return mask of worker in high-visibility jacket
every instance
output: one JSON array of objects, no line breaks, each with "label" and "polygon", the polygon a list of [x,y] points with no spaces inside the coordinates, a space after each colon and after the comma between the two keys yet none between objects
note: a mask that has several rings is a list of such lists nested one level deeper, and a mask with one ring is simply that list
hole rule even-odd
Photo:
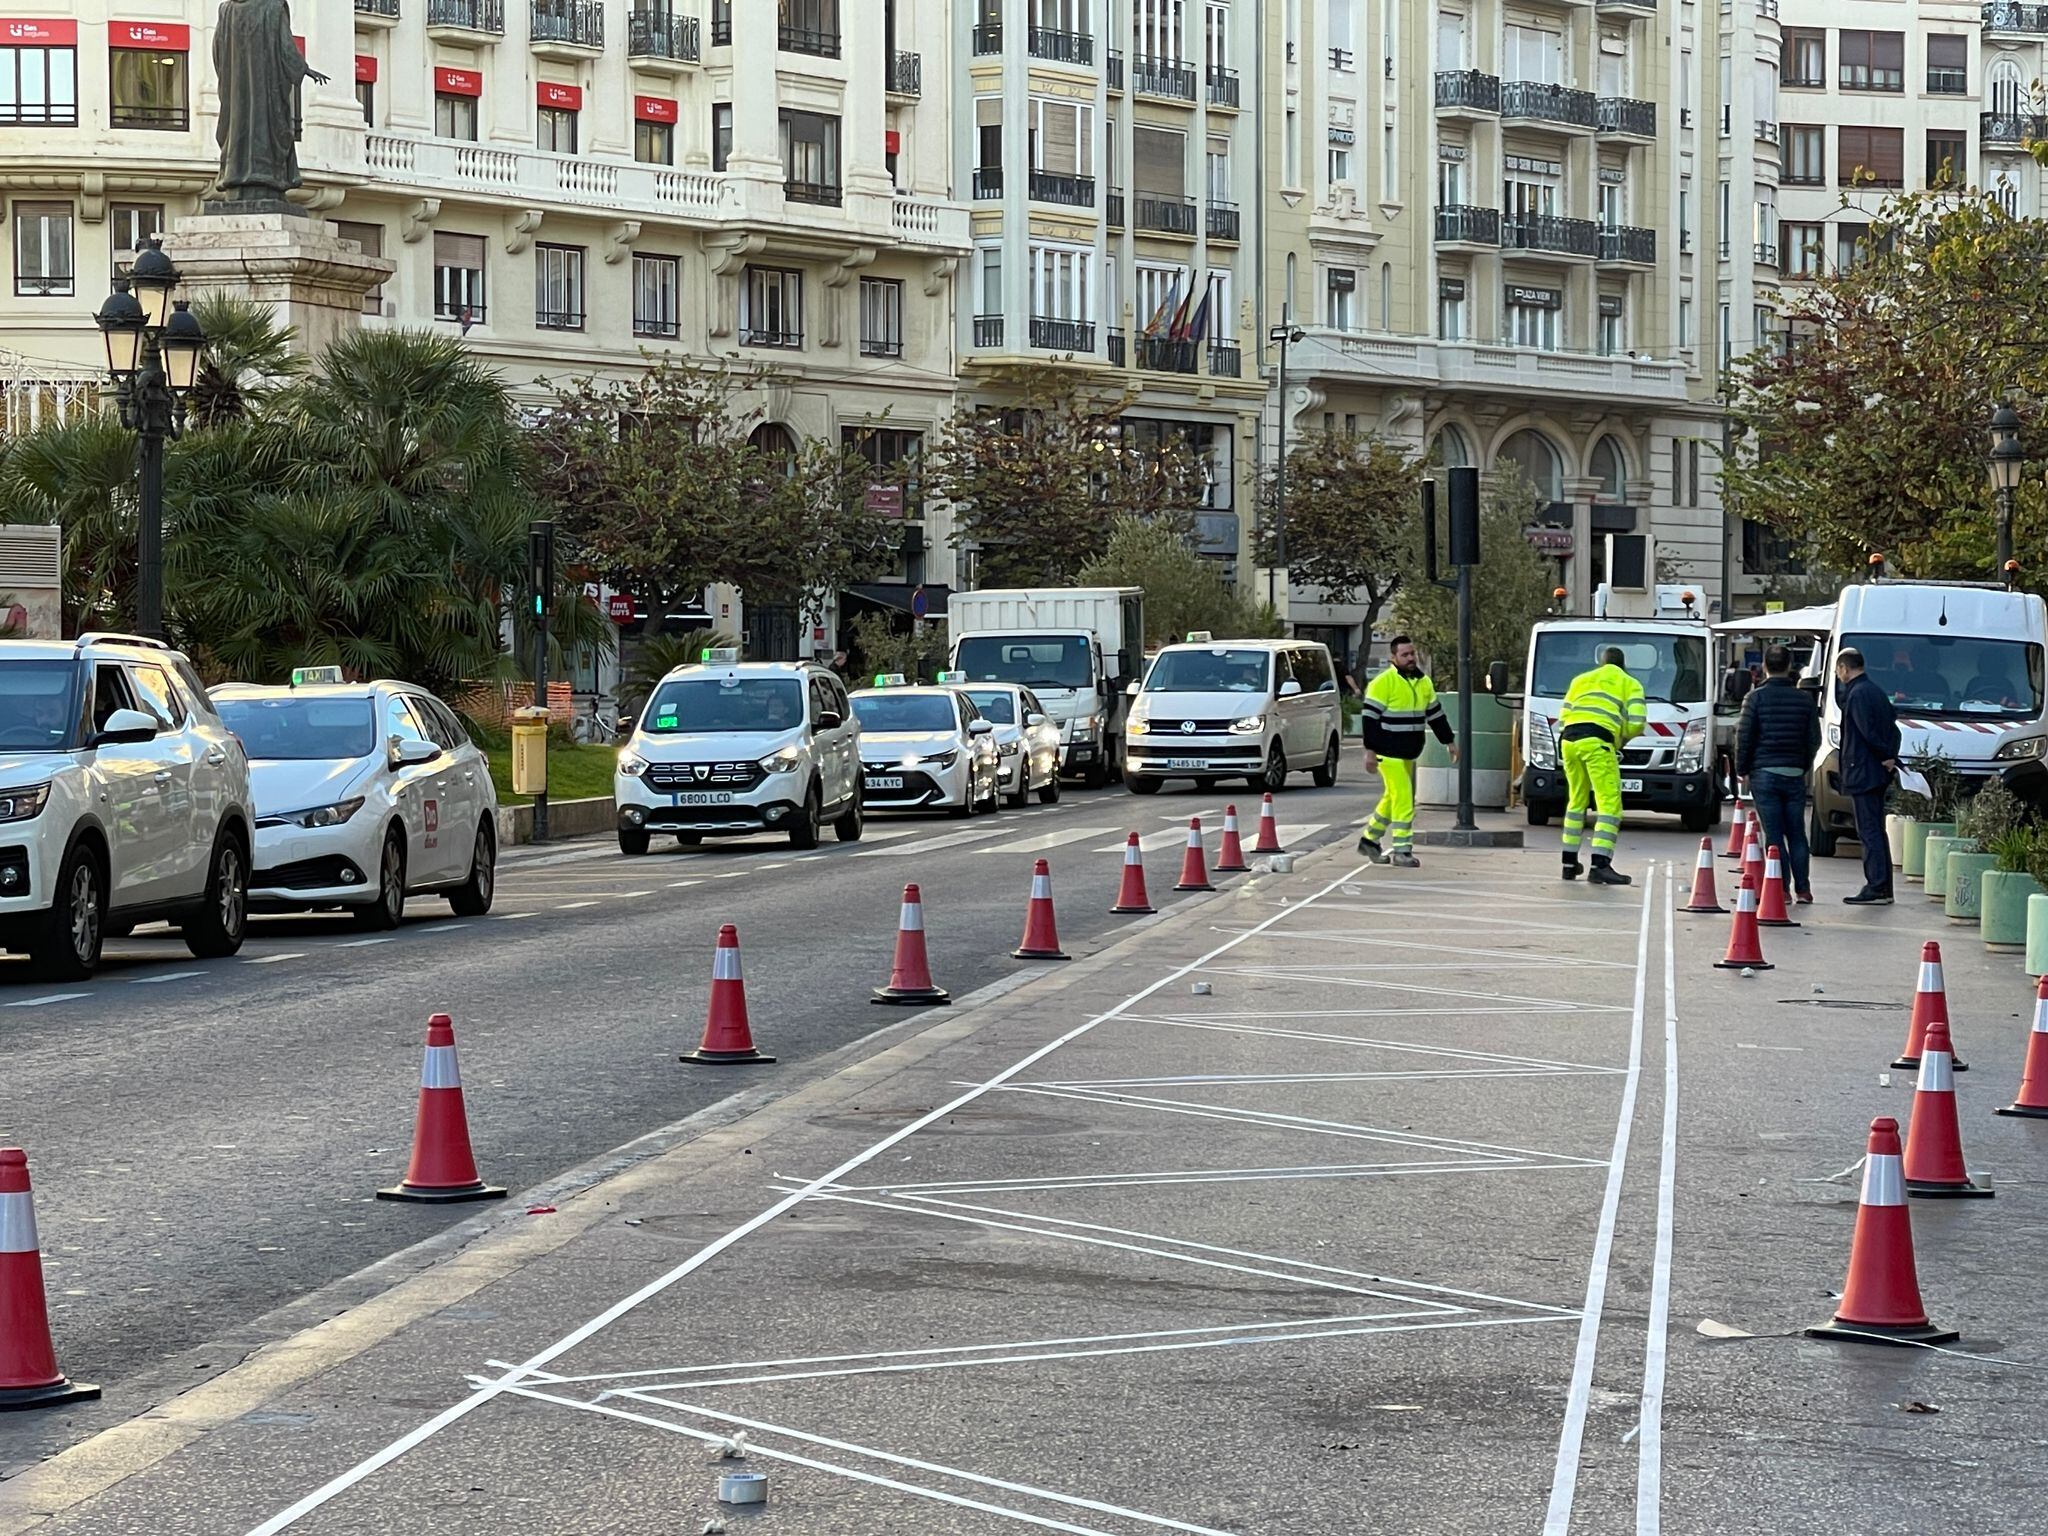
[{"label": "worker in high-visibility jacket", "polygon": [[1612,869],[1612,857],[1621,822],[1622,802],[1620,756],[1623,748],[1645,728],[1646,702],[1643,687],[1625,671],[1623,651],[1612,646],[1601,649],[1596,667],[1575,677],[1567,690],[1559,723],[1559,750],[1567,780],[1568,798],[1563,823],[1563,879],[1574,880],[1583,872],[1578,852],[1585,834],[1588,803],[1594,807],[1589,884],[1629,885],[1631,878]]},{"label": "worker in high-visibility jacket", "polygon": [[[1359,839],[1358,851],[1375,861],[1411,868],[1420,866],[1413,852],[1415,762],[1423,751],[1425,730],[1432,731],[1450,748],[1454,763],[1459,750],[1430,678],[1421,667],[1414,642],[1401,634],[1390,643],[1390,666],[1374,678],[1365,691],[1361,709],[1365,770],[1380,773],[1384,790]],[[1383,851],[1382,839],[1391,841],[1391,855]]]}]

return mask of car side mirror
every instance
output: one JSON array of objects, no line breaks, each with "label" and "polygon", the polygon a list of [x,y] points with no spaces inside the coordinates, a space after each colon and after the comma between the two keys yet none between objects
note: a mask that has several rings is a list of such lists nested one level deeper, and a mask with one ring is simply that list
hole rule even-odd
[{"label": "car side mirror", "polygon": [[970,735],[976,737],[984,737],[993,733],[994,729],[993,723],[986,719],[978,719],[971,722],[968,727]]},{"label": "car side mirror", "polygon": [[1749,672],[1742,668],[1730,668],[1724,673],[1721,694],[1721,703],[1728,705],[1741,706],[1751,689],[1753,680]]},{"label": "car side mirror", "polygon": [[819,712],[816,722],[816,730],[821,731],[836,729],[844,724],[843,716],[836,711],[827,709]]},{"label": "car side mirror", "polygon": [[1823,691],[1823,680],[1820,676],[1800,677],[1795,686],[1802,691],[1812,693],[1817,699]]},{"label": "car side mirror", "polygon": [[1142,690],[1142,682],[1133,679],[1127,686],[1125,690],[1127,697],[1135,699],[1139,696]]},{"label": "car side mirror", "polygon": [[415,766],[432,762],[442,755],[442,749],[432,741],[407,738],[393,738],[392,755],[393,766]]},{"label": "car side mirror", "polygon": [[1025,723],[1027,727],[1035,728],[1045,725],[1048,719],[1043,713],[1032,712],[1025,715]]},{"label": "car side mirror", "polygon": [[616,729],[618,736],[623,737],[630,736],[636,727],[637,717],[631,714],[622,714],[617,717]]},{"label": "car side mirror", "polygon": [[1506,662],[1496,660],[1488,665],[1484,687],[1485,691],[1497,697],[1506,695],[1509,690],[1509,670]]},{"label": "car side mirror", "polygon": [[93,741],[94,746],[143,743],[155,739],[162,727],[155,717],[135,709],[121,708],[112,711],[102,729],[95,734]]},{"label": "car side mirror", "polygon": [[1131,654],[1128,648],[1118,650],[1115,655],[1117,676],[1128,677],[1132,671]]},{"label": "car side mirror", "polygon": [[1301,685],[1298,680],[1288,679],[1279,686],[1278,697],[1284,699],[1300,695],[1302,691]]}]

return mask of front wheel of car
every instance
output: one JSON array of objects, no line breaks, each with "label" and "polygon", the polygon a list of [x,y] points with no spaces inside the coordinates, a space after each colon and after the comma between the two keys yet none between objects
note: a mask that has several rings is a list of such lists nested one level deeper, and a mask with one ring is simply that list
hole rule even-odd
[{"label": "front wheel of car", "polygon": [[1326,788],[1334,786],[1337,782],[1341,750],[1339,740],[1333,736],[1330,740],[1324,761],[1312,771],[1312,781],[1317,787]]},{"label": "front wheel of car", "polygon": [[248,907],[249,866],[240,841],[232,832],[223,832],[217,843],[202,904],[191,920],[183,924],[183,938],[192,955],[203,958],[220,958],[235,954],[241,947],[245,936]]},{"label": "front wheel of car", "polygon": [[406,851],[401,835],[394,829],[386,838],[380,857],[377,897],[373,903],[353,909],[352,916],[357,927],[374,931],[387,931],[399,927],[403,918],[406,895]]},{"label": "front wheel of car", "polygon": [[467,879],[449,892],[448,899],[452,910],[457,916],[472,917],[486,915],[492,907],[495,890],[495,840],[490,827],[484,826],[479,828],[472,856],[472,861]]},{"label": "front wheel of car", "polygon": [[100,961],[105,903],[104,876],[93,849],[81,843],[69,850],[61,867],[52,902],[30,944],[28,953],[35,975],[48,980],[80,980],[91,976]]},{"label": "front wheel of car", "polygon": [[1028,766],[1019,769],[1018,786],[1014,793],[1006,797],[1010,808],[1022,808],[1028,805],[1031,793]]},{"label": "front wheel of car", "polygon": [[848,810],[834,822],[834,832],[839,842],[848,843],[861,841],[864,830],[864,792],[856,786]]},{"label": "front wheel of car", "polygon": [[1055,770],[1046,784],[1040,787],[1037,792],[1040,803],[1047,805],[1055,804],[1059,801],[1061,793],[1061,782],[1058,774]]},{"label": "front wheel of car", "polygon": [[1277,793],[1284,789],[1289,771],[1285,752],[1277,742],[1271,748],[1263,774],[1252,782],[1252,787],[1262,789],[1266,792]]},{"label": "front wheel of car", "polygon": [[1158,793],[1162,786],[1164,780],[1146,776],[1127,776],[1125,781],[1131,792],[1141,795],[1152,795]]},{"label": "front wheel of car", "polygon": [[789,841],[792,848],[802,851],[814,850],[820,842],[822,809],[818,788],[814,785],[807,790],[799,818],[789,829]]},{"label": "front wheel of car", "polygon": [[648,852],[650,844],[650,833],[644,829],[620,828],[617,833],[618,844],[622,854],[631,857],[645,856]]}]

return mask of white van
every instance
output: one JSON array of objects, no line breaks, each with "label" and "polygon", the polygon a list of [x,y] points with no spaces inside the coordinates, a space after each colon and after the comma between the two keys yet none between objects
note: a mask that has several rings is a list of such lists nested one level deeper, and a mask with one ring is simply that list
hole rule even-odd
[{"label": "white van", "polygon": [[1341,749],[1341,707],[1335,671],[1327,648],[1320,643],[1263,639],[1216,641],[1198,632],[1185,643],[1164,647],[1153,660],[1143,682],[1130,685],[1131,706],[1126,726],[1125,780],[1136,794],[1153,794],[1170,778],[1192,779],[1205,790],[1226,777],[1243,777],[1255,790],[1280,791],[1290,773],[1308,770],[1319,787],[1335,784]]},{"label": "white van", "polygon": [[1839,778],[1841,714],[1832,673],[1837,655],[1847,647],[1862,652],[1867,673],[1895,704],[1902,739],[1901,760],[1938,750],[1952,761],[1972,791],[2004,768],[2048,755],[2048,710],[2044,710],[2044,665],[2048,665],[2048,607],[2039,595],[1990,584],[1879,580],[1843,589],[1836,603],[1834,628],[1819,675],[1824,727],[1822,752],[1814,777],[1811,841],[1815,855],[1831,855],[1838,837],[1853,836],[1853,815]]}]

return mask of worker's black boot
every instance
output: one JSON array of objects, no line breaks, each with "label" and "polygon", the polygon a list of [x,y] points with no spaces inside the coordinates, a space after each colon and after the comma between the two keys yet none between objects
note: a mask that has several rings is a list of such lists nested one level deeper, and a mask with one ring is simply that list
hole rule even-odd
[{"label": "worker's black boot", "polygon": [[1593,859],[1588,883],[1594,885],[1627,886],[1632,884],[1632,877],[1616,872],[1607,857],[1596,855]]},{"label": "worker's black boot", "polygon": [[1569,881],[1578,879],[1583,872],[1583,868],[1576,853],[1567,852],[1563,856],[1561,873],[1563,879]]}]

